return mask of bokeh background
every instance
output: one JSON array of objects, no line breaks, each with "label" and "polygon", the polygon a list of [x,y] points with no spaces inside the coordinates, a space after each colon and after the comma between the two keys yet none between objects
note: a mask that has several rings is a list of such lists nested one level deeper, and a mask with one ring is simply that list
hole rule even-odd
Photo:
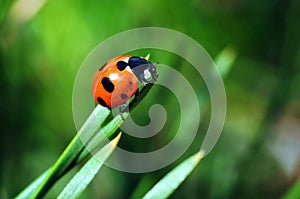
[{"label": "bokeh background", "polygon": [[[300,25],[300,2],[296,0],[250,1],[219,0],[201,1],[194,0],[154,1],[95,1],[21,0],[17,1],[1,0],[0,5],[0,105],[1,109],[0,170],[0,198],[12,198],[34,179],[52,164],[76,133],[72,115],[72,91],[76,73],[85,57],[98,43],[115,34],[133,28],[148,26],[157,26],[173,29],[188,35],[200,43],[214,59],[225,49],[230,50],[229,56],[237,56],[229,72],[224,78],[228,101],[226,122],[223,133],[215,148],[200,164],[190,177],[174,194],[171,198],[279,198],[295,183],[300,173]],[[171,165],[161,170],[145,174],[133,174],[120,172],[106,167],[100,172],[81,198],[139,198],[161,177],[176,165],[198,150],[210,118],[209,108],[203,113],[198,137],[184,156]],[[170,117],[162,133],[157,137],[143,142],[128,136],[122,139],[122,146],[137,151],[146,151],[158,147],[174,136],[171,130],[178,126],[178,121],[172,120],[172,113],[178,112],[178,103],[171,93],[165,92],[161,95],[160,87],[155,87],[144,102],[146,106],[137,107],[132,114],[138,124],[144,125],[149,122],[147,111],[151,103],[161,103],[166,106]],[[199,99],[209,99],[201,77],[194,76],[195,72],[185,61],[170,53],[149,49],[154,61],[173,66],[192,81],[194,90],[199,90]],[[66,182],[78,168],[74,168],[69,174],[56,184],[46,198],[53,198],[62,190]],[[146,54],[147,50],[134,53],[142,56]],[[209,107],[209,100],[203,107]]]}]

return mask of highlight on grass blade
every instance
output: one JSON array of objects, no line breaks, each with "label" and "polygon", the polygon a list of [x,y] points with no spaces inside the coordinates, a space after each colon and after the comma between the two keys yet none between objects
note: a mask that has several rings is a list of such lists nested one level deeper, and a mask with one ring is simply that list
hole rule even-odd
[{"label": "highlight on grass blade", "polygon": [[100,169],[105,161],[111,154],[116,147],[120,139],[122,133],[118,133],[120,134],[98,152],[96,154],[97,159],[94,157],[90,157],[92,158],[85,163],[85,164],[77,173],[71,180],[63,190],[58,197],[60,199],[67,199],[78,198],[82,192],[86,189],[88,185],[92,180]]},{"label": "highlight on grass blade", "polygon": [[150,53],[148,53],[145,57],[144,59],[148,61],[150,57]]},{"label": "highlight on grass blade", "polygon": [[143,198],[144,199],[159,199],[166,198],[172,194],[179,186],[188,176],[194,169],[198,164],[200,161],[204,156],[205,152],[202,150],[197,153],[184,161],[179,165],[176,167],[160,180]]}]

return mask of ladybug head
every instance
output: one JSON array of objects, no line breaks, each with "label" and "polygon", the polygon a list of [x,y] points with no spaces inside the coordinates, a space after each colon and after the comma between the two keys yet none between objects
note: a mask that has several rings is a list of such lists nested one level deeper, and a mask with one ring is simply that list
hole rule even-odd
[{"label": "ladybug head", "polygon": [[139,80],[139,81],[145,85],[151,83],[153,84],[157,79],[158,76],[156,70],[155,66],[152,63],[145,60],[146,62],[139,65],[133,68],[132,69],[132,70],[135,75]]}]

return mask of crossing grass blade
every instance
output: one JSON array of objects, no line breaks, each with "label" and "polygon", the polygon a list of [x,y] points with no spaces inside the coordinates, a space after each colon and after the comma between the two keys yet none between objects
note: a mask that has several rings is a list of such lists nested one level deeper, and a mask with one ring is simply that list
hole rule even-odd
[{"label": "crossing grass blade", "polygon": [[120,139],[121,135],[121,132],[117,137],[105,146],[98,152],[95,155],[95,157],[91,157],[79,171],[71,180],[63,190],[58,197],[58,199],[71,199],[78,198],[81,194],[87,187],[92,180],[98,172],[107,158],[108,158],[116,147]]},{"label": "crossing grass blade", "polygon": [[204,155],[204,151],[200,151],[194,155],[184,161],[179,165],[171,171],[156,184],[143,198],[144,199],[159,199],[168,198],[190,174],[198,164],[203,157]]},{"label": "crossing grass blade", "polygon": [[64,174],[70,169],[72,165],[77,165],[78,161],[77,157],[84,149],[81,139],[90,140],[96,132],[100,130],[100,125],[103,123],[110,113],[110,110],[104,107],[98,105],[94,110],[82,127],[70,143],[56,162],[52,167],[47,170],[39,177],[34,181],[16,197],[16,199],[35,198],[43,197],[45,194],[52,186],[56,181],[59,178]]}]

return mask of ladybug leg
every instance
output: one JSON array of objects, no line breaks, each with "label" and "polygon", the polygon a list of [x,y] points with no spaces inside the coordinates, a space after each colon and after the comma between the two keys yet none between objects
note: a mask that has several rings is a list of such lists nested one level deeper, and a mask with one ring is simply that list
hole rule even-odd
[{"label": "ladybug leg", "polygon": [[125,120],[124,116],[123,115],[126,111],[126,104],[125,103],[123,104],[120,106],[119,105],[119,109],[120,115],[123,121]]},{"label": "ladybug leg", "polygon": [[140,74],[139,78],[141,82],[142,82],[144,86],[147,84],[148,84],[148,82],[145,78],[143,74]]},{"label": "ladybug leg", "polygon": [[135,100],[137,100],[140,94],[139,90],[138,88],[135,94]]}]

